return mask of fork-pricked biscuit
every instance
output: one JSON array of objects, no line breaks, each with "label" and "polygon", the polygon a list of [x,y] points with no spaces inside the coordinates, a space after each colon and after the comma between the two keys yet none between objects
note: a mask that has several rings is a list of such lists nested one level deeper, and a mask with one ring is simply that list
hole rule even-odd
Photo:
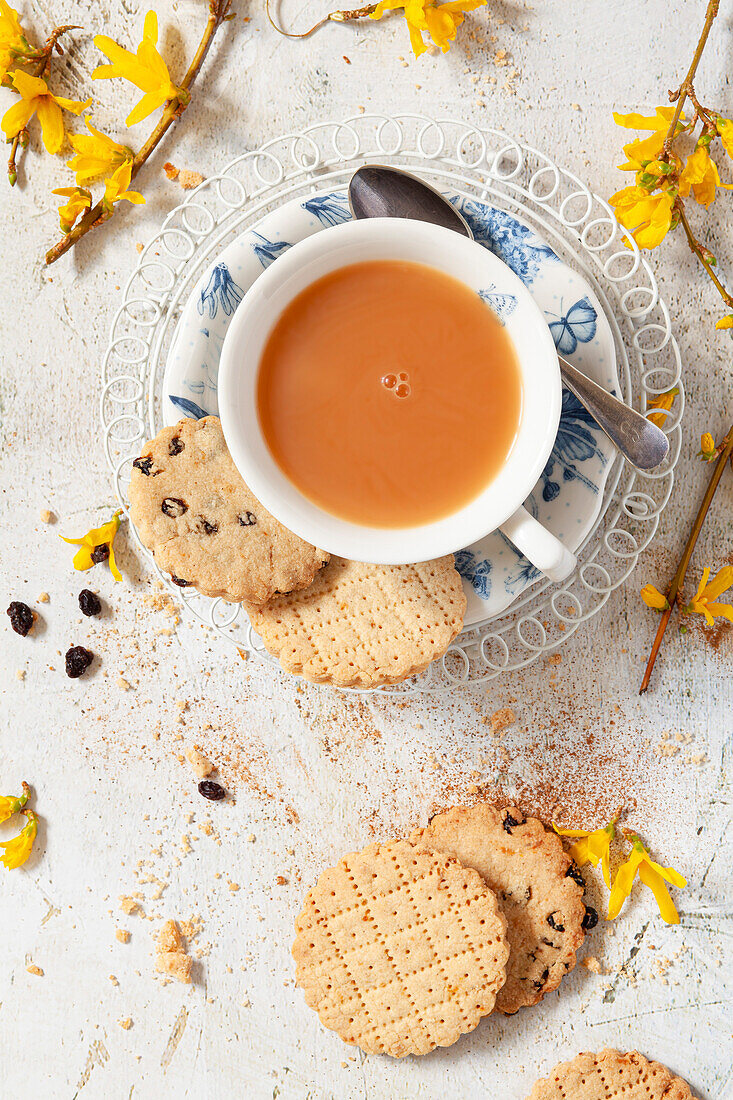
[{"label": "fork-pricked biscuit", "polygon": [[284,670],[303,675],[306,679],[347,687],[373,688],[382,684],[398,682],[425,669],[436,658],[442,655],[461,629],[466,603],[460,576],[455,569],[452,554],[436,560],[410,565],[373,565],[332,557],[307,590],[274,599],[265,608],[249,610],[252,623],[270,653],[278,657]]},{"label": "fork-pricked biscuit", "polygon": [[607,1049],[597,1054],[582,1052],[574,1060],[558,1064],[548,1077],[537,1081],[527,1100],[695,1100],[688,1084],[661,1063],[650,1061],[637,1051],[622,1053],[613,1049]]},{"label": "fork-pricked biscuit", "polygon": [[296,983],[303,989],[307,1004],[316,1010],[323,1024],[368,1053],[385,1053],[395,1057],[426,1053],[436,1047],[450,1045],[492,1011],[496,995],[504,980],[508,951],[505,936],[506,924],[493,893],[477,873],[439,852],[420,851],[408,840],[397,840],[344,856],[337,865],[324,871],[311,891],[296,922],[296,938],[292,949],[296,964]]},{"label": "fork-pricked biscuit", "polygon": [[583,881],[576,866],[563,849],[561,839],[535,818],[526,818],[514,807],[500,809],[488,802],[468,807],[455,807],[433,818],[427,828],[415,831],[411,838],[417,845],[444,852],[478,871],[496,895],[507,922],[507,935],[510,951],[506,982],[497,996],[496,1009],[510,1015],[523,1006],[537,1003],[545,994],[557,988],[563,976],[575,965],[577,948],[583,943],[587,909],[583,901]]},{"label": "fork-pricked biscuit", "polygon": [[198,420],[186,418],[160,431],[133,463],[129,493],[131,518],[144,545],[153,552],[157,564],[183,587],[191,585],[205,595],[259,606],[276,594],[307,587],[329,556],[291,533],[262,506],[243,481],[230,456],[218,418],[211,416]]}]

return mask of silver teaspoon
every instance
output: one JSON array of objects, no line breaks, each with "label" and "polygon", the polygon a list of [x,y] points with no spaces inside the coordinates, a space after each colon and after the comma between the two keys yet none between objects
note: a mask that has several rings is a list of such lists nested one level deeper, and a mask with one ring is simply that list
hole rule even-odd
[{"label": "silver teaspoon", "polygon": [[[365,165],[354,173],[349,184],[349,204],[354,218],[391,217],[421,220],[444,226],[473,239],[471,228],[453,205],[438,191],[418,178],[399,169],[380,165]],[[669,441],[660,428],[599,386],[558,354],[562,380],[584,406],[599,426],[624,457],[640,470],[653,469],[663,461],[669,451]]]}]

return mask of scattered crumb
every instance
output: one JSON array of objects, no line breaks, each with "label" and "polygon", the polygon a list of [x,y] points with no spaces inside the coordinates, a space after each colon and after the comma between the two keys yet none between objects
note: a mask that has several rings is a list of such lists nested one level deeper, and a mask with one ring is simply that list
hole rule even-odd
[{"label": "scattered crumb", "polygon": [[602,969],[601,964],[597,957],[591,955],[586,957],[581,960],[581,965],[588,970],[596,974],[602,974]]},{"label": "scattered crumb", "polygon": [[177,180],[179,175],[179,169],[174,166],[171,162],[166,162],[163,166],[163,170],[169,180]]},{"label": "scattered crumb", "polygon": [[240,886],[238,883],[234,882],[230,882],[228,887],[231,892],[236,892],[240,890]]},{"label": "scattered crumb", "polygon": [[38,966],[34,963],[30,963],[26,968],[27,972],[33,975],[41,977],[45,975],[43,969]]},{"label": "scattered crumb", "polygon": [[158,953],[156,960],[156,970],[184,984],[191,984],[191,971],[193,963],[193,959],[181,951],[167,951]]},{"label": "scattered crumb", "polygon": [[204,778],[210,775],[214,770],[214,766],[210,760],[198,749],[194,745],[186,750],[185,755],[191,765],[194,772],[199,778]]},{"label": "scattered crumb", "polygon": [[26,670],[22,669],[16,669],[16,678],[21,681],[25,680],[26,674]]},{"label": "scattered crumb", "polygon": [[54,522],[55,518],[54,513],[48,509],[44,509],[40,511],[40,519],[42,523],[49,524]]},{"label": "scattered crumb", "polygon": [[129,691],[132,689],[132,685],[121,675],[118,675],[116,682],[118,687],[125,691]]},{"label": "scattered crumb", "polygon": [[132,1025],[132,1019],[129,1017],[118,1020],[118,1023],[121,1028],[125,1030],[129,1030]]},{"label": "scattered crumb", "polygon": [[138,253],[142,253],[144,249],[144,246],[142,242],[137,242],[135,246]]},{"label": "scattered crumb", "polygon": [[508,707],[504,707],[494,713],[490,718],[491,734],[500,736],[504,731],[516,722],[516,717],[512,709]]},{"label": "scattered crumb", "polygon": [[131,915],[140,910],[140,906],[137,900],[130,896],[124,896],[120,896],[120,907],[127,915]]},{"label": "scattered crumb", "polygon": [[114,986],[118,986],[119,982],[115,975],[112,974],[108,976],[110,981]]},{"label": "scattered crumb", "polygon": [[288,879],[284,875],[280,874],[276,878],[276,883],[279,885],[284,885],[288,883]]},{"label": "scattered crumb", "polygon": [[117,929],[115,933],[116,938],[119,942],[124,943],[128,943],[131,937],[130,931],[122,929]]},{"label": "scattered crumb", "polygon": [[41,603],[48,603],[50,599],[48,592],[42,591],[38,597],[38,601]]},{"label": "scattered crumb", "polygon": [[170,919],[164,923],[159,932],[156,942],[156,951],[161,952],[170,952],[183,951],[183,946],[180,931],[177,924],[174,920]]},{"label": "scattered crumb", "polygon": [[193,189],[203,183],[205,178],[200,172],[187,169],[183,169],[178,172],[178,181],[182,188],[186,190]]}]

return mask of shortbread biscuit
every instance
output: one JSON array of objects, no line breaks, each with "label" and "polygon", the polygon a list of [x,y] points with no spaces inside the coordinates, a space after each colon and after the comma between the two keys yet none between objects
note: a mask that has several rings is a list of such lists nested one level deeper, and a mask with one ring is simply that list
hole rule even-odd
[{"label": "shortbread biscuit", "polygon": [[577,950],[584,940],[584,922],[588,923],[583,897],[583,881],[576,866],[564,851],[559,837],[535,818],[526,818],[514,807],[500,809],[486,802],[468,807],[456,807],[434,817],[427,828],[416,831],[411,838],[418,845],[443,852],[478,871],[496,895],[508,924],[507,935],[510,951],[506,982],[497,997],[496,1008],[510,1015],[523,1006],[537,1003],[545,994],[557,988],[562,978],[575,964]]},{"label": "shortbread biscuit", "polygon": [[304,909],[297,921],[293,955],[296,961],[296,983],[304,990],[306,1003],[317,1011],[323,1024],[368,1053],[385,1053],[395,1057],[426,1053],[436,1047],[450,1045],[492,1011],[496,995],[504,980],[508,952],[505,936],[506,924],[493,893],[477,873],[444,854],[419,850],[407,840],[397,840],[343,856],[339,864],[324,871],[306,898]]},{"label": "shortbread biscuit", "polygon": [[158,565],[181,587],[192,585],[204,595],[260,606],[276,594],[307,587],[329,557],[290,532],[259,503],[239,475],[227,448],[219,419],[211,416],[198,420],[185,418],[176,425],[164,428],[133,463],[129,494],[131,518],[144,545],[152,551]]},{"label": "shortbread biscuit", "polygon": [[557,1065],[548,1077],[537,1082],[527,1100],[649,1100],[695,1100],[687,1083],[658,1062],[650,1061],[637,1051],[622,1053],[612,1049],[607,1049],[598,1054],[583,1052],[571,1061]]},{"label": "shortbread biscuit", "polygon": [[273,599],[263,610],[251,609],[251,620],[269,652],[278,657],[285,671],[302,674],[307,679],[341,686],[370,688],[400,681],[425,669],[434,659],[442,655],[461,629],[467,601],[451,555],[415,565],[371,565],[333,557],[306,591]]}]

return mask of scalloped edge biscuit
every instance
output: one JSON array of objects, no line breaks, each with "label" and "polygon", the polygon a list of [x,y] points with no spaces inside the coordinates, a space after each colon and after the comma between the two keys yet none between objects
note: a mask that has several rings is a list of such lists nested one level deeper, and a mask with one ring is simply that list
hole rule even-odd
[{"label": "scalloped edge biscuit", "polygon": [[514,806],[501,808],[486,802],[470,806],[453,808],[432,818],[428,826],[413,833],[411,839],[421,846],[445,852],[478,871],[497,896],[508,925],[507,936],[511,951],[505,984],[497,996],[496,1008],[507,1015],[539,1002],[545,994],[556,989],[564,976],[576,964],[576,952],[586,938],[583,923],[586,917],[582,879],[572,860],[564,851],[560,838],[536,818],[526,817]]},{"label": "scalloped edge biscuit", "polygon": [[575,1059],[556,1065],[549,1077],[537,1080],[527,1100],[631,1100],[695,1100],[688,1084],[661,1063],[649,1060],[636,1050],[626,1053],[608,1048],[597,1054],[582,1051]]},{"label": "scalloped edge biscuit", "polygon": [[509,951],[506,942],[506,925],[495,896],[478,874],[439,852],[422,851],[406,840],[396,840],[344,855],[337,865],[324,870],[308,894],[296,924],[296,937],[291,951],[296,962],[296,982],[303,990],[307,1004],[317,1012],[323,1025],[368,1053],[383,1053],[395,1057],[426,1053],[438,1046],[447,1046],[476,1027],[482,1017],[490,1013],[504,979]]},{"label": "scalloped edge biscuit", "polygon": [[401,681],[424,670],[435,659],[443,654],[462,628],[466,602],[461,579],[455,568],[452,554],[442,558],[413,565],[371,565],[333,556],[307,590],[275,598],[262,608],[248,608],[252,624],[268,651],[278,658],[285,671],[302,675],[309,680],[344,687],[372,688]]}]

